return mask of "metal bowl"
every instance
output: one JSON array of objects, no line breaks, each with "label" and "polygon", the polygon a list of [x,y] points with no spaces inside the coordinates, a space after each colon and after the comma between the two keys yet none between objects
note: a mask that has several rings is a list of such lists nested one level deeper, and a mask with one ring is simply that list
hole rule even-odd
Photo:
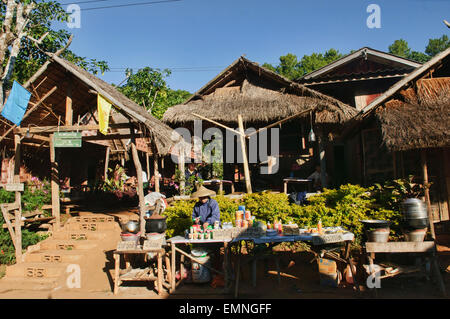
[{"label": "metal bowl", "polygon": [[361,224],[362,222],[363,224],[366,229],[383,228],[389,228],[391,224],[391,222],[390,221],[382,220],[360,220]]},{"label": "metal bowl", "polygon": [[139,223],[136,221],[131,221],[133,220],[129,221],[125,224],[124,223],[123,228],[122,226],[124,232],[135,233],[137,233],[139,229]]}]

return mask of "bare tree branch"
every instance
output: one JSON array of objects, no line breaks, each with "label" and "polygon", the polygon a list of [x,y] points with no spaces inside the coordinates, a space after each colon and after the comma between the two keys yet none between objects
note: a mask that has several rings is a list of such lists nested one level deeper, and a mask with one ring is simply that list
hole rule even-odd
[{"label": "bare tree branch", "polygon": [[445,20],[443,21],[446,26],[450,28],[450,23],[447,21]]}]

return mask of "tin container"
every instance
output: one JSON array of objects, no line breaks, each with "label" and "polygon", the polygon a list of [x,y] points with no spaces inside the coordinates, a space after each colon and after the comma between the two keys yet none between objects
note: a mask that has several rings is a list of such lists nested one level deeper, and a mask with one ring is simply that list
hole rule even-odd
[{"label": "tin container", "polygon": [[244,214],[244,212],[242,211],[236,211],[236,220],[243,220]]},{"label": "tin container", "polygon": [[250,211],[246,211],[245,214],[245,220],[249,221],[251,218],[251,212]]},{"label": "tin container", "polygon": [[249,225],[248,220],[244,220],[242,223],[242,227],[244,228],[248,228]]},{"label": "tin container", "polygon": [[236,220],[235,223],[236,227],[241,228],[242,226],[242,220]]}]

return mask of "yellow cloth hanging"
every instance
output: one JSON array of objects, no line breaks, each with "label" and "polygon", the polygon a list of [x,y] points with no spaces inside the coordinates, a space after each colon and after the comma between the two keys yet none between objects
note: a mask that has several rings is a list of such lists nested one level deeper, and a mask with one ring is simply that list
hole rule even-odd
[{"label": "yellow cloth hanging", "polygon": [[107,135],[107,133],[109,125],[109,117],[112,104],[99,94],[98,95],[98,108],[99,126],[99,130],[102,134]]}]

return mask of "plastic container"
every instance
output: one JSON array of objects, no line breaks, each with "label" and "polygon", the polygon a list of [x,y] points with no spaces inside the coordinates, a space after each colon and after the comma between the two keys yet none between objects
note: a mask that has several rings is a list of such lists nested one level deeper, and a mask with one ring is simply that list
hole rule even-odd
[{"label": "plastic container", "polygon": [[203,265],[204,264],[210,266],[211,262],[210,256],[208,251],[201,249],[192,249],[191,253],[201,264],[193,260],[191,265],[192,275],[192,279],[193,283],[206,283],[211,281],[211,274],[208,268]]}]

